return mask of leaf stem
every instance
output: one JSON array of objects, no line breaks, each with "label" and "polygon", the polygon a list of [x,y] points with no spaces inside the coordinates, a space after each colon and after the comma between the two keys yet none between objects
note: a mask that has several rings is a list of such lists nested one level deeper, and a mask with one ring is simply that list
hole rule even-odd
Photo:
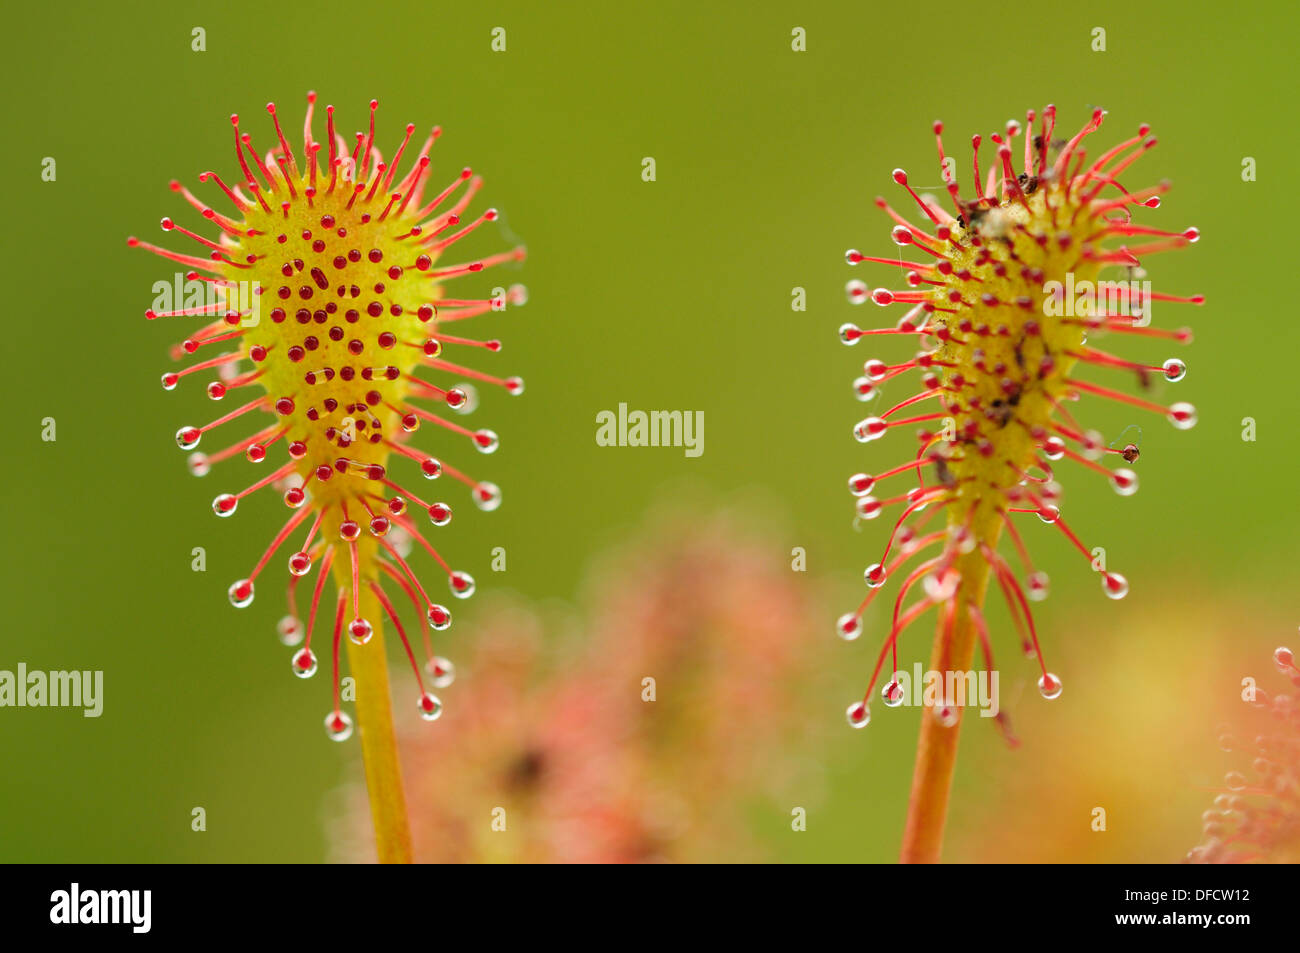
[{"label": "leaf stem", "polygon": [[[941,723],[933,709],[923,708],[913,780],[900,857],[902,863],[938,863],[940,859],[963,710],[957,706],[957,722],[949,727]],[[950,635],[945,634],[941,612],[930,662],[930,671],[941,673],[970,671],[978,634],[967,607],[982,608],[990,575],[990,567],[978,547],[957,560],[961,581],[957,598],[956,614]],[[995,547],[1001,529],[1000,521],[975,538]]]},{"label": "leaf stem", "polygon": [[380,863],[412,863],[412,846],[392,715],[386,656],[381,620],[382,611],[373,593],[363,585],[360,600],[361,615],[373,625],[373,635],[365,645],[357,645],[346,639],[350,671],[355,681],[357,719],[378,856]]}]

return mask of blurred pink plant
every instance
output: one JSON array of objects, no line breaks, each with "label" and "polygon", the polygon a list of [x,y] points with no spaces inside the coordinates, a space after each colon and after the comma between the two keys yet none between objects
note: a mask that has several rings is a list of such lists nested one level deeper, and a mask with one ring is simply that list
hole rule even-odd
[{"label": "blurred pink plant", "polygon": [[[1219,741],[1221,748],[1250,760],[1250,764],[1228,772],[1211,808],[1202,815],[1203,839],[1185,858],[1190,863],[1295,863],[1300,861],[1300,699],[1294,694],[1271,694],[1251,681],[1243,687],[1242,696],[1247,705],[1233,722],[1223,726]],[[1300,689],[1300,672],[1291,649],[1279,646],[1272,658],[1279,672]]]},{"label": "blurred pink plant", "polygon": [[[1016,721],[1023,745],[1012,751],[991,734],[972,739],[976,756],[959,769],[948,858],[959,863],[1169,863],[1188,852],[1188,827],[1205,807],[1206,791],[1217,791],[1238,755],[1207,752],[1207,739],[1225,734],[1214,726],[1266,714],[1243,703],[1241,677],[1253,674],[1268,689],[1267,672],[1242,667],[1243,658],[1265,662],[1271,649],[1259,634],[1288,626],[1290,614],[1270,602],[1268,586],[1234,591],[1231,597],[1213,593],[1209,581],[1180,566],[1148,591],[1146,600],[1109,619],[1099,632],[1093,615],[1066,612],[1054,622],[1064,661],[1081,675],[1076,690],[1041,717]],[[1002,688],[1003,711],[1018,709],[1017,699],[1033,692],[1033,678],[1004,670]],[[1237,737],[1249,739],[1260,733],[1242,728]],[[1250,632],[1243,632],[1241,619],[1249,614]]]},{"label": "blurred pink plant", "polygon": [[[817,601],[802,573],[793,573],[780,544],[746,537],[728,515],[693,515],[667,519],[599,562],[582,602],[581,640],[564,639],[531,608],[498,606],[481,620],[455,708],[448,708],[439,731],[407,731],[401,741],[416,860],[431,862],[634,862],[762,859],[761,849],[744,822],[748,810],[810,773],[820,718],[810,691],[826,668]],[[354,794],[334,840],[339,859],[364,859],[365,802]]]}]

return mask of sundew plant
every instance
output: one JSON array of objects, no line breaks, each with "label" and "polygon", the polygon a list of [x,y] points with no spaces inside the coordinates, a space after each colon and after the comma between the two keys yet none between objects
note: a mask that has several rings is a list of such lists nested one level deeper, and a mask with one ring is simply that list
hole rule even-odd
[{"label": "sundew plant", "polygon": [[[1098,108],[1076,134],[1057,139],[1055,106],[990,136],[992,156],[974,135],[970,185],[962,190],[937,121],[933,126],[949,207],[914,190],[904,169],[892,173],[912,204],[918,225],[879,198],[877,203],[894,222],[890,238],[902,250],[897,259],[847,251],[848,264],[872,263],[902,270],[905,288],[871,287],[858,279],[847,283],[848,301],[906,308],[892,326],[866,330],[848,323],[839,330],[844,344],[910,339],[920,350],[898,363],[869,358],[853,388],[860,401],[876,401],[882,384],[915,370],[922,376],[919,392],[856,423],[852,434],[862,443],[914,434],[915,451],[900,447],[905,462],[848,478],[858,516],[869,521],[890,512],[893,528],[863,576],[869,591],[858,607],[837,620],[838,634],[851,641],[864,634],[863,615],[891,578],[900,579],[864,696],[847,707],[848,723],[860,729],[870,721],[870,700],[883,673],[882,703],[892,707],[904,702],[897,641],[908,627],[931,609],[939,616],[929,670],[940,674],[969,672],[979,645],[985,672],[996,671],[984,604],[990,581],[1004,595],[1023,650],[1038,666],[1038,688],[1046,700],[1061,696],[1062,680],[1046,663],[1029,603],[1047,596],[1048,578],[1033,566],[1019,521],[1042,522],[1067,537],[1112,600],[1125,597],[1130,583],[1086,545],[1062,516],[1057,466],[1073,465],[1107,480],[1121,497],[1135,493],[1139,480],[1131,466],[1140,456],[1137,445],[1113,446],[1075,417],[1074,403],[1094,399],[1117,401],[1164,417],[1179,430],[1194,426],[1197,412],[1184,401],[1166,406],[1084,378],[1085,371],[1134,380],[1143,391],[1155,380],[1181,381],[1187,367],[1175,357],[1155,367],[1134,362],[1101,346],[1103,338],[1154,337],[1187,344],[1191,331],[1154,325],[1151,317],[1166,304],[1202,304],[1203,298],[1152,291],[1141,268],[1146,257],[1197,242],[1196,228],[1170,231],[1141,224],[1134,213],[1159,207],[1167,182],[1130,190],[1120,177],[1157,144],[1146,125],[1094,157],[1087,151],[1106,114]],[[902,857],[906,861],[938,861],[963,707],[961,699],[943,696],[927,707],[922,725]],[[1004,532],[1020,564],[1019,574],[998,547]],[[917,486],[883,490],[903,475],[916,478]],[[904,604],[919,585],[920,598]]]},{"label": "sundew plant", "polygon": [[[452,613],[428,589],[407,558],[416,547],[444,574],[449,595],[460,600],[474,594],[475,580],[447,562],[418,525],[446,526],[453,506],[410,488],[413,475],[429,482],[450,477],[481,511],[499,507],[502,491],[460,460],[466,450],[490,455],[500,443],[492,429],[468,429],[451,417],[475,409],[473,381],[521,394],[524,381],[471,369],[460,355],[496,355],[502,344],[459,334],[460,322],[525,303],[525,290],[517,284],[486,297],[452,297],[447,284],[525,258],[523,248],[443,263],[472,233],[499,216],[494,208],[463,219],[483,181],[465,167],[443,186],[432,186],[431,152],[442,131],[434,126],[402,173],[416,127],[410,123],[389,162],[376,144],[376,100],[370,103],[368,127],[349,142],[335,128],[334,106],[327,106],[324,141],[313,134],[314,94],[309,94],[300,155],[290,147],[273,103],[267,106],[275,130],[271,147],[261,151],[231,115],[238,178],[229,184],[211,170],[198,178],[229,206],[223,213],[176,181],[170,188],[196,211],[210,237],[164,217],[160,226],[193,242],[197,254],[182,254],[132,238],[128,241],[186,269],[174,282],[161,282],[147,319],[191,323],[172,357],[198,356],[196,364],[162,375],[163,389],[173,391],[194,373],[212,372],[206,393],[217,404],[240,403],[202,426],[182,425],[175,438],[197,476],[238,455],[259,471],[245,489],[217,494],[211,506],[218,517],[234,516],[241,500],[266,487],[278,491],[290,513],[248,575],[229,586],[229,601],[238,609],[252,604],[259,578],[279,549],[286,548],[289,614],[279,625],[282,641],[296,647],[289,667],[301,679],[316,674],[320,639],[328,645],[334,698],[324,728],[335,741],[350,738],[355,724],[340,700],[340,646],[345,635],[380,859],[410,860],[410,841],[395,746],[380,622],[386,615],[399,637],[416,682],[412,703],[426,720],[437,720],[444,704],[431,690],[452,683],[452,665],[432,649],[430,632],[448,629]],[[423,629],[423,667],[389,594],[412,601]],[[197,449],[209,434],[238,420],[254,431],[217,450]],[[411,438],[422,428],[435,430],[451,446],[448,459],[414,448]],[[317,575],[304,601],[296,588],[315,568]],[[322,593],[332,575],[335,595],[326,601]]]}]

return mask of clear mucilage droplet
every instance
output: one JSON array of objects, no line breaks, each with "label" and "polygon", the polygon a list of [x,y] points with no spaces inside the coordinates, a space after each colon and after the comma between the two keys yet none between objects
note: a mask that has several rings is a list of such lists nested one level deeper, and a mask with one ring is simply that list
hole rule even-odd
[{"label": "clear mucilage droplet", "polygon": [[425,668],[430,676],[433,687],[441,689],[449,687],[455,681],[455,668],[453,663],[445,657],[435,655],[426,662]]},{"label": "clear mucilage droplet", "polygon": [[312,564],[311,556],[308,553],[300,551],[292,555],[289,560],[289,569],[292,575],[299,577],[305,576],[310,571]]},{"label": "clear mucilage droplet", "polygon": [[869,493],[873,487],[875,482],[874,478],[864,473],[856,473],[850,477],[848,483],[851,494],[856,497],[860,497]]},{"label": "clear mucilage droplet", "polygon": [[870,417],[864,419],[856,424],[853,431],[855,439],[861,443],[867,443],[878,439],[884,435],[888,426],[887,422],[878,417]]},{"label": "clear mucilage droplet", "polygon": [[443,709],[442,703],[438,697],[425,691],[420,697],[418,701],[418,707],[421,717],[427,721],[432,721],[436,720],[441,716]]},{"label": "clear mucilage droplet", "polygon": [[1170,406],[1168,412],[1168,418],[1176,429],[1187,430],[1195,426],[1198,418],[1194,406],[1189,403],[1179,402]]},{"label": "clear mucilage droplet", "polygon": [[1125,468],[1118,468],[1112,472],[1109,479],[1112,487],[1119,496],[1130,496],[1137,492],[1139,483],[1137,475],[1133,470]]},{"label": "clear mucilage droplet", "polygon": [[872,520],[878,517],[883,510],[883,505],[881,501],[871,496],[865,496],[858,499],[856,506],[856,511],[859,517],[868,520]]},{"label": "clear mucilage droplet", "polygon": [[870,711],[868,706],[863,702],[860,701],[850,704],[846,710],[846,719],[851,727],[858,729],[864,728],[870,722]]},{"label": "clear mucilage droplet", "polygon": [[294,654],[291,661],[294,674],[300,678],[310,678],[317,670],[318,664],[316,656],[310,649],[304,648]]},{"label": "clear mucilage droplet", "polygon": [[488,482],[477,483],[471,492],[472,500],[480,511],[491,512],[501,507],[502,495],[500,488],[496,484]]},{"label": "clear mucilage droplet", "polygon": [[281,643],[287,646],[294,646],[300,643],[304,637],[304,631],[302,623],[297,617],[290,615],[284,615],[277,624],[277,634]]},{"label": "clear mucilage droplet", "polygon": [[881,692],[883,701],[886,706],[892,708],[900,707],[905,700],[905,695],[898,677],[898,673],[895,673],[887,683],[882,688]]},{"label": "clear mucilage droplet", "polygon": [[1059,678],[1052,673],[1048,672],[1038,679],[1038,688],[1041,695],[1046,699],[1054,699],[1060,696],[1062,692],[1062,684]]},{"label": "clear mucilage droplet", "polygon": [[1129,583],[1123,575],[1116,573],[1104,573],[1102,577],[1102,584],[1105,594],[1110,598],[1116,600],[1124,598],[1129,593]]},{"label": "clear mucilage droplet", "polygon": [[337,742],[347,741],[353,733],[353,721],[344,711],[331,711],[324,720],[325,729],[330,739]]},{"label": "clear mucilage droplet", "polygon": [[449,575],[449,586],[453,595],[457,598],[466,599],[473,595],[476,585],[474,578],[469,574],[462,571],[456,571]]},{"label": "clear mucilage droplet", "polygon": [[255,593],[253,581],[246,579],[235,581],[228,589],[228,596],[232,605],[237,608],[245,608],[253,602]]},{"label": "clear mucilage droplet", "polygon": [[937,572],[926,573],[922,580],[923,589],[931,600],[937,603],[947,602],[956,593],[960,580],[960,574],[955,571],[946,571],[941,574]]},{"label": "clear mucilage droplet", "polygon": [[477,388],[466,382],[461,382],[451,389],[459,394],[459,399],[449,405],[453,411],[461,415],[467,415],[473,413],[479,405],[479,394]]},{"label": "clear mucilage droplet", "polygon": [[352,619],[348,626],[348,634],[350,639],[354,644],[363,645],[367,643],[371,638],[373,634],[373,627],[368,621],[362,618]]},{"label": "clear mucilage droplet", "polygon": [[861,620],[853,613],[846,613],[837,620],[836,630],[839,637],[847,642],[855,640],[862,634],[862,627]]}]

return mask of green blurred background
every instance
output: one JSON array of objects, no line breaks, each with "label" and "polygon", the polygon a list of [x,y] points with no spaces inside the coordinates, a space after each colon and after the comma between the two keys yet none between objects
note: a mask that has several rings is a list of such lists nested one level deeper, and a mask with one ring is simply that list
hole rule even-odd
[{"label": "green blurred background", "polygon": [[[478,576],[480,593],[508,589],[537,602],[572,600],[590,564],[667,493],[761,494],[777,561],[805,546],[808,584],[830,587],[825,627],[790,638],[832,639],[832,620],[861,598],[861,573],[885,538],[881,523],[854,530],[846,475],[894,463],[901,443],[855,444],[849,384],[867,357],[897,358],[905,348],[841,347],[836,327],[894,313],[851,309],[841,290],[851,276],[882,285],[889,275],[844,265],[845,248],[890,255],[889,221],[871,205],[899,165],[920,185],[938,185],[931,120],[943,118],[965,182],[968,138],[1053,101],[1068,135],[1102,104],[1107,146],[1149,121],[1162,144],[1125,177],[1133,189],[1169,177],[1176,188],[1142,224],[1203,230],[1199,245],[1145,261],[1158,291],[1207,294],[1206,307],[1158,306],[1155,323],[1196,327],[1189,348],[1111,340],[1128,357],[1186,359],[1187,380],[1156,387],[1157,401],[1191,400],[1200,410],[1195,430],[1093,402],[1078,413],[1110,438],[1132,423],[1142,426],[1141,492],[1124,500],[1082,468],[1063,470],[1071,524],[1133,583],[1128,600],[1110,603],[1059,533],[1026,524],[1031,547],[1054,587],[1036,617],[1066,694],[1050,706],[1039,699],[996,610],[997,646],[1029,687],[1011,713],[1027,744],[1009,753],[986,723],[968,724],[953,798],[951,859],[1007,858],[1012,828],[1026,839],[1025,859],[1174,859],[1192,845],[1218,762],[1210,709],[1296,625],[1294,360],[1300,331],[1287,306],[1286,240],[1268,229],[1295,220],[1294,7],[1237,5],[1219,18],[1181,2],[974,9],[966,4],[753,3],[709,11],[692,2],[598,8],[548,4],[270,5],[239,3],[19,6],[9,13],[3,175],[10,184],[3,401],[9,415],[0,668],[104,669],[105,715],[94,721],[73,710],[0,709],[0,859],[8,861],[316,861],[328,855],[321,808],[327,792],[352,773],[355,750],[324,739],[325,684],[293,680],[273,628],[284,607],[274,584],[244,613],[229,608],[224,589],[258,558],[283,508],[271,495],[247,501],[232,521],[212,518],[210,497],[252,481],[239,459],[196,482],[171,438],[177,426],[216,417],[200,387],[158,388],[177,326],[143,321],[152,283],[174,269],[124,244],[129,233],[157,242],[160,216],[194,222],[166,184],[173,177],[212,197],[196,174],[235,168],[228,115],[238,111],[264,149],[271,137],[263,105],[274,99],[289,131],[300,128],[304,92],[315,88],[349,135],[374,96],[386,155],[408,121],[445,127],[434,161],[446,173],[469,163],[487,179],[482,201],[504,211],[508,227],[475,248],[527,242],[530,303],[493,323],[507,348],[490,366],[527,378],[519,401],[485,392],[478,418],[502,434],[502,450],[477,468],[504,488],[506,504],[492,516],[469,511],[438,537],[454,562]],[[888,711],[861,733],[843,726],[843,710],[869,672],[873,647],[839,646],[838,690],[820,701],[832,731],[822,790],[804,833],[791,833],[788,812],[754,816],[754,834],[778,860],[891,860],[896,853],[911,772],[916,711]],[[705,411],[705,454],[597,447],[593,418],[618,405]],[[459,608],[447,654],[474,636],[475,600]],[[1110,834],[1084,835],[1091,804],[1113,805]],[[492,547],[508,549],[508,573],[488,571]],[[189,831],[193,806],[207,808],[208,831]],[[207,548],[207,573],[190,571],[192,547]],[[1081,814],[1051,815],[1066,797],[1081,798]],[[43,417],[57,418],[57,442],[40,441]],[[1258,160],[1258,182],[1241,181],[1244,156]],[[808,311],[791,312],[793,287],[807,289]],[[40,181],[44,156],[57,159],[57,182]],[[641,181],[642,157],[656,158],[657,182]],[[207,52],[191,51],[191,28],[205,28]],[[926,659],[926,633],[916,630],[908,651]],[[791,51],[792,28],[807,30],[807,52]],[[1107,29],[1107,51],[1091,51],[1093,27]],[[1241,440],[1243,417],[1257,421],[1257,442]],[[506,28],[507,51],[489,48],[496,26]]]}]

